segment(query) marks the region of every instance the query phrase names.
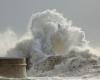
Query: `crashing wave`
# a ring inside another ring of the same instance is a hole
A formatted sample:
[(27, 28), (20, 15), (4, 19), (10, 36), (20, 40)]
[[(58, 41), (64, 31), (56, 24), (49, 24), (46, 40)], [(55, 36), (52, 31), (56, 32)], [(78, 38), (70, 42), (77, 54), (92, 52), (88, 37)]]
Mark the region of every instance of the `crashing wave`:
[[(33, 14), (29, 22), (29, 32), (27, 33), (20, 39), (17, 38), (17, 35), (10, 36), (10, 38), (13, 40), (9, 40), (11, 41), (13, 45), (9, 44), (10, 46), (10, 48), (5, 49), (6, 46), (3, 46), (4, 52), (5, 51), (7, 51), (6, 55), (9, 56), (7, 55), (11, 56), (13, 54), (18, 53), (18, 57), (22, 56), (26, 57), (27, 67), (27, 72), (28, 76), (32, 76), (30, 77), (36, 76), (40, 77), (41, 76), (61, 76), (65, 77), (70, 76), (83, 76), (88, 74), (93, 75), (100, 75), (100, 57), (96, 55), (96, 54), (89, 45), (88, 41), (85, 39), (85, 35), (84, 31), (81, 30), (81, 28), (73, 26), (72, 23), (65, 18), (64, 18), (62, 14), (59, 13), (55, 10), (46, 10), (46, 11), (35, 13), (37, 14)], [(2, 44), (4, 38), (1, 39), (3, 40), (0, 40), (1, 43), (0, 44)], [(0, 34), (0, 37), (3, 37), (3, 34)], [(2, 49), (2, 46), (0, 46), (0, 49)], [(9, 42), (9, 41), (7, 42), (8, 44)], [(12, 32), (11, 35), (13, 34)], [(7, 35), (6, 33), (6, 35), (5, 38)]]

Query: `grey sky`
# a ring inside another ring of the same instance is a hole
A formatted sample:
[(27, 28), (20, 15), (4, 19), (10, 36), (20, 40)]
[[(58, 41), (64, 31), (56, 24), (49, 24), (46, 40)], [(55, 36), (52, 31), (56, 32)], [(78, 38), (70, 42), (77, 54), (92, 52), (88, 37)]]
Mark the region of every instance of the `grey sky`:
[(92, 44), (98, 46), (100, 46), (100, 36), (99, 38), (100, 30), (100, 8), (99, 10), (100, 6), (100, 0), (0, 0), (0, 30), (1, 32), (5, 30), (5, 29), (9, 27), (15, 31), (15, 32), (19, 34), (23, 34), (26, 30), (29, 19), (33, 12), (34, 13), (40, 11), (42, 11), (46, 9), (58, 9), (56, 10), (64, 14), (64, 16), (73, 21), (73, 25), (78, 26), (83, 28), (83, 29), (86, 33), (86, 38), (91, 41)]

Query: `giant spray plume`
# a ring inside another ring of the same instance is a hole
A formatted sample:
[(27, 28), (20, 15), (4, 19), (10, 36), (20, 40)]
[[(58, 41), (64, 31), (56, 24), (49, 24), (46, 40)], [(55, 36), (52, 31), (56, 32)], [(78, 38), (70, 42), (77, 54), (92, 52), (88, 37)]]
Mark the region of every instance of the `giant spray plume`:
[(46, 54), (65, 54), (63, 53), (67, 54), (69, 50), (73, 47), (86, 47), (87, 45), (87, 41), (85, 40), (85, 36), (84, 31), (83, 31), (79, 28), (71, 25), (71, 21), (68, 21), (65, 17), (64, 19), (63, 15), (57, 12), (56, 11), (56, 10), (47, 10), (43, 12), (41, 12), (34, 14), (33, 15), (31, 18), (30, 24), (30, 28), (32, 32), (33, 37), (34, 35), (34, 41), (36, 46), (37, 44), (37, 49), (40, 49), (37, 51), (42, 50), (40, 51)]
[[(78, 67), (85, 65), (91, 65), (98, 62), (97, 57), (90, 53), (94, 53), (91, 50), (91, 49), (88, 44), (88, 42), (85, 38), (85, 34), (84, 31), (80, 30), (82, 29), (74, 26), (73, 27), (71, 21), (69, 21), (65, 18), (64, 18), (62, 14), (59, 13), (55, 10), (46, 10), (46, 11), (35, 13), (37, 14), (33, 14), (30, 20), (29, 26), (30, 30), (32, 33), (33, 38), (32, 43), (32, 50), (31, 55), (33, 55), (32, 62), (34, 62), (29, 74), (32, 73), (32, 75), (43, 76), (59, 75), (60, 74), (63, 72), (63, 73), (70, 74), (65, 72), (70, 72), (81, 68)], [(82, 74), (86, 73), (83, 70)], [(71, 73), (70, 75), (75, 75)], [(41, 75), (40, 72), (40, 71), (42, 71)], [(50, 71), (52, 72), (48, 72), (48, 71), (52, 70)], [(39, 70), (39, 74), (37, 73)], [(59, 66), (56, 65), (60, 64), (59, 65)], [(81, 69), (84, 70), (84, 68)], [(62, 63), (65, 62), (64, 64)], [(81, 73), (77, 74), (78, 75)], [(91, 68), (90, 66), (89, 68)], [(45, 72), (46, 70), (47, 72)], [(45, 58), (47, 59), (44, 59)]]
[[(47, 10), (45, 11), (36, 13), (31, 16), (28, 27), (29, 31), (29, 32), (22, 37), (23, 38), (17, 40), (16, 45), (16, 46), (11, 49), (7, 50), (8, 53), (5, 55), (10, 55), (10, 56), (15, 53), (16, 53), (20, 54), (16, 56), (22, 56), (22, 55), (27, 58), (27, 63), (28, 75), (35, 76), (51, 76), (56, 75), (56, 76), (61, 74), (66, 75), (74, 75), (74, 73), (73, 71), (77, 70), (81, 70), (82, 74), (85, 73), (84, 70), (83, 65), (89, 65), (93, 63), (97, 63), (98, 58), (95, 55), (91, 54), (93, 51), (89, 46), (88, 42), (85, 38), (85, 33), (78, 27), (72, 26), (72, 21), (69, 21), (65, 18), (64, 18), (62, 14), (57, 12), (56, 10)], [(75, 73), (79, 75), (81, 73)], [(81, 65), (81, 69), (79, 68)], [(85, 69), (87, 69), (86, 66)], [(95, 57), (96, 59), (93, 58)], [(39, 72), (42, 71), (41, 73)], [(70, 73), (71, 72), (73, 73)]]

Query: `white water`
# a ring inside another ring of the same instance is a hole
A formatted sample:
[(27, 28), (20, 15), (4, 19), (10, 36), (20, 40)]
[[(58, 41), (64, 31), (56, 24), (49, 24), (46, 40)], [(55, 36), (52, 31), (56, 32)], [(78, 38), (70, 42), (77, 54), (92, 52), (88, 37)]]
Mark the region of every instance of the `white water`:
[[(45, 11), (36, 13), (32, 15), (30, 20), (29, 23), (28, 30), (29, 28), (29, 33), (27, 33), (20, 39), (17, 38), (17, 35), (12, 36), (9, 37), (6, 33), (4, 38), (3, 36), (5, 34), (0, 34), (0, 37), (3, 37), (2, 39), (8, 39), (9, 39), (7, 43), (10, 43), (9, 46), (4, 46), (4, 44), (7, 44), (2, 40), (0, 42), (0, 48), (2, 48), (1, 43), (3, 46), (3, 50), (7, 52), (5, 52), (6, 56), (16, 55), (17, 57), (24, 56), (28, 58), (28, 65), (29, 69), (27, 72), (28, 76), (33, 77), (39, 76), (39, 77), (43, 76), (43, 77), (47, 76), (51, 77), (53, 76), (66, 77), (92, 77), (90, 76), (97, 77), (94, 75), (100, 75), (100, 59), (97, 55), (96, 57), (97, 52), (93, 51), (93, 49), (89, 46), (88, 42), (85, 38), (85, 33), (80, 28), (73, 26), (72, 27), (72, 22), (63, 17), (63, 15), (59, 13), (55, 10), (47, 10)], [(48, 58), (50, 57), (54, 59), (50, 62)], [(58, 59), (55, 61), (58, 63), (54, 63), (54, 65), (52, 65), (55, 59)], [(54, 68), (50, 69), (49, 68), (50, 66)], [(14, 54), (17, 53), (18, 53), (18, 55)], [(50, 64), (47, 63), (51, 62), (50, 63)], [(8, 37), (5, 36), (7, 35)], [(58, 61), (59, 59), (59, 62), (57, 62)], [(10, 34), (12, 35), (12, 33)], [(1, 49), (0, 51), (2, 51)], [(11, 45), (12, 44), (14, 45)], [(58, 57), (59, 56), (61, 57)]]

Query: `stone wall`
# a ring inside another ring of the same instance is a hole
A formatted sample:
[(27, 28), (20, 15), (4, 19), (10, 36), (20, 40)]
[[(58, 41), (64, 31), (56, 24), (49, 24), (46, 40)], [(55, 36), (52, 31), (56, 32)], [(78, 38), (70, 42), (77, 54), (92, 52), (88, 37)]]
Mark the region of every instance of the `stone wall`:
[(22, 78), (26, 76), (26, 63), (25, 59), (0, 59), (0, 76), (4, 77), (17, 78)]

